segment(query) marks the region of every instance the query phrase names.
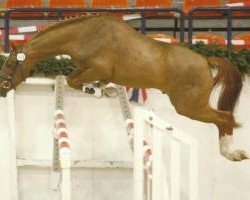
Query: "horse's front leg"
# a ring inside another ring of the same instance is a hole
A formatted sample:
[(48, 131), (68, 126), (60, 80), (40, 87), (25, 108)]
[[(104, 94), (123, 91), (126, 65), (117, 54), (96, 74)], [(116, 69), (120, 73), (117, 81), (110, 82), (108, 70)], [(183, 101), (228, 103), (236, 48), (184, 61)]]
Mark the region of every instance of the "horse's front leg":
[(67, 84), (71, 87), (77, 90), (82, 90), (83, 83), (80, 83), (74, 80), (78, 79), (78, 78), (82, 72), (81, 70), (77, 69), (75, 70), (71, 73), (68, 75), (66, 79), (67, 79)]
[(100, 81), (100, 87), (110, 82), (108, 80), (111, 78), (112, 74), (111, 70), (103, 70), (100, 68), (96, 68), (92, 67), (94, 68), (88, 68), (83, 70), (77, 69), (70, 74), (68, 75), (67, 80), (68, 85), (73, 88), (78, 90), (82, 90), (82, 88), (83, 84), (88, 83), (90, 83), (94, 81)]

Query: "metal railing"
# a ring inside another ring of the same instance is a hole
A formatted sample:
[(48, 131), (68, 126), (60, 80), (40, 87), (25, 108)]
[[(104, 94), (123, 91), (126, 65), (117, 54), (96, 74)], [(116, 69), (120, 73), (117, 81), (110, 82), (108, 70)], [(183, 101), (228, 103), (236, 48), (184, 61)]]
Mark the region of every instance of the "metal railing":
[[(141, 16), (141, 22), (140, 29), (142, 33), (146, 33), (146, 14), (149, 13), (169, 13), (174, 12), (179, 14), (178, 19), (179, 17), (180, 23), (179, 29), (180, 35), (180, 41), (183, 42), (184, 40), (184, 15), (182, 10), (178, 8), (14, 8), (12, 9), (6, 10), (4, 14), (4, 26), (5, 34), (4, 32), (5, 37), (4, 41), (5, 47), (5, 52), (9, 52), (9, 35), (10, 21), (12, 18), (11, 16), (14, 12), (15, 14), (32, 13), (47, 13), (42, 19), (50, 19), (49, 14), (51, 13), (55, 14), (56, 13), (58, 14), (57, 18), (62, 18), (64, 12), (65, 13), (74, 13), (78, 12), (85, 13), (115, 13), (132, 14), (139, 13)], [(53, 20), (56, 17), (52, 17)]]
[(193, 24), (194, 20), (198, 18), (199, 20), (199, 17), (195, 16), (195, 14), (200, 13), (208, 13), (206, 12), (215, 13), (222, 13), (223, 15), (215, 17), (217, 18), (215, 19), (220, 19), (225, 18), (227, 23), (225, 30), (227, 34), (227, 46), (229, 54), (229, 56), (232, 48), (232, 40), (233, 24), (232, 22), (234, 18), (233, 14), (237, 11), (244, 11), (249, 12), (249, 20), (250, 18), (250, 7), (195, 7), (191, 9), (188, 15), (188, 40), (189, 44), (192, 44), (192, 38), (194, 30), (194, 26)]
[[(171, 18), (175, 19), (175, 26), (173, 30), (179, 29), (180, 37), (180, 42), (184, 42), (185, 28), (185, 18), (184, 13), (182, 9), (176, 8), (12, 8), (4, 11), (4, 36), (4, 48), (5, 52), (9, 52), (9, 36), (10, 20), (16, 18), (12, 17), (13, 13), (17, 14), (30, 13), (42, 13), (45, 15), (38, 19), (59, 19), (63, 18), (63, 13), (87, 13), (85, 14), (94, 13), (111, 13), (134, 14), (140, 14), (140, 31), (144, 34), (147, 30), (151, 30), (153, 28), (147, 28), (146, 21), (148, 18), (148, 13), (178, 13), (178, 18), (174, 15), (165, 17), (163, 15), (162, 19), (167, 19)], [(250, 7), (193, 7), (189, 12), (187, 17), (188, 23), (187, 31), (188, 35), (188, 39), (187, 39), (190, 44), (192, 43), (192, 38), (195, 28), (193, 24), (194, 20), (201, 18), (196, 16), (197, 13), (205, 13), (209, 12), (216, 13), (222, 13), (224, 14), (213, 18), (220, 19), (226, 19), (226, 24), (225, 28), (218, 28), (222, 31), (226, 31), (227, 37), (227, 47), (230, 52), (232, 45), (232, 33), (234, 28), (232, 22), (235, 17), (234, 13), (238, 11), (249, 12), (249, 16), (244, 16), (250, 19)], [(160, 30), (170, 30), (168, 27), (164, 27)], [(29, 17), (23, 17), (22, 20), (29, 20)], [(248, 30), (248, 28), (244, 28), (246, 29), (241, 30)], [(179, 28), (178, 25), (178, 19), (179, 21)], [(241, 18), (244, 18), (242, 15)]]

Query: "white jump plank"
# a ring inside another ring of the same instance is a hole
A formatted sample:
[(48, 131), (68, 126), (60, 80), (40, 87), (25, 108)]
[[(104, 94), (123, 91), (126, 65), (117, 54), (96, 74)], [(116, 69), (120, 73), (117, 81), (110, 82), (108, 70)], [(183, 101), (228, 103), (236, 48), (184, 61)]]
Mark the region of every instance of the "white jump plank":
[(181, 157), (180, 150), (180, 145), (176, 140), (172, 140), (171, 143), (171, 155), (170, 178), (170, 190), (171, 200), (180, 200), (180, 169), (180, 155)]

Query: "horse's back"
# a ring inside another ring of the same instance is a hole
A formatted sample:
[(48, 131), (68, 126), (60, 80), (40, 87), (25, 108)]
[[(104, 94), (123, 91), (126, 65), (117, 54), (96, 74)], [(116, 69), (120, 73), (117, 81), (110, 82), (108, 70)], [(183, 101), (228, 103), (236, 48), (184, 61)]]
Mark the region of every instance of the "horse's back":
[(101, 70), (112, 71), (112, 76), (109, 81), (117, 83), (123, 83), (134, 86), (143, 87), (155, 87), (161, 89), (168, 89), (170, 84), (179, 81), (185, 84), (193, 84), (193, 80), (202, 84), (203, 79), (211, 81), (211, 73), (205, 58), (185, 47), (180, 45), (171, 45), (162, 43), (151, 39), (133, 29), (130, 25), (114, 16), (106, 15), (101, 15), (83, 20), (82, 32), (84, 33), (81, 39), (81, 51), (78, 47), (76, 50), (81, 52), (81, 59), (89, 66), (98, 66)]

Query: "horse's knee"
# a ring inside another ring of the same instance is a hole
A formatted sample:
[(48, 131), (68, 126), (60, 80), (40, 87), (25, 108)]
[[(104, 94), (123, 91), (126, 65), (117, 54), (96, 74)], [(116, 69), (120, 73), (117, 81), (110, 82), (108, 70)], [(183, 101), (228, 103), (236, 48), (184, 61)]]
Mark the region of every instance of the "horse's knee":
[(67, 78), (67, 83), (69, 87), (79, 90), (82, 90), (82, 84), (78, 84), (73, 81), (73, 79)]

